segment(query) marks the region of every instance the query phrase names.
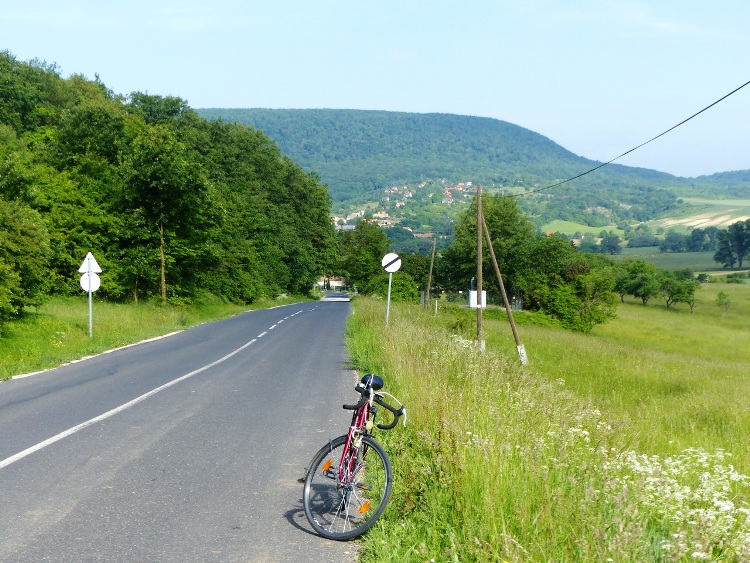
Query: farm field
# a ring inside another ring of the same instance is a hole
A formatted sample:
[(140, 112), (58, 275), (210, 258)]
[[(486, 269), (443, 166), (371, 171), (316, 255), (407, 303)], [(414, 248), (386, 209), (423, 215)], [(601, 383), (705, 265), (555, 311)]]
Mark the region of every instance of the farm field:
[(632, 248), (624, 247), (622, 254), (614, 256), (617, 259), (622, 259), (630, 257), (640, 258), (657, 266), (672, 271), (690, 269), (696, 274), (700, 273), (719, 274), (728, 274), (738, 270), (730, 270), (723, 268), (720, 264), (713, 260), (714, 252), (698, 252), (668, 253), (660, 252), (658, 247), (644, 247)]
[(705, 228), (711, 226), (725, 228), (734, 222), (750, 219), (750, 199), (714, 199), (682, 198), (684, 202), (692, 206), (679, 216), (660, 219), (650, 222), (653, 227), (674, 228), (682, 228), (686, 230), (690, 228)]
[(593, 227), (584, 224), (561, 220), (554, 220), (542, 226), (541, 229), (544, 232), (557, 232), (566, 235), (571, 236), (578, 232), (585, 233), (593, 233), (598, 235), (602, 230), (611, 231), (621, 237), (623, 236), (624, 231), (615, 226)]

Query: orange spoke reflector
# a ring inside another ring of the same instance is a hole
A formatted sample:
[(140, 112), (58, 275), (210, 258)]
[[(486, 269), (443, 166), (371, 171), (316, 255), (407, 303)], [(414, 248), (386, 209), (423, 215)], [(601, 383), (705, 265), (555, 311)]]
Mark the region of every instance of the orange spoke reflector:
[(370, 506), (370, 501), (366, 501), (359, 509), (359, 513), (362, 514), (363, 514), (369, 510)]
[(332, 460), (328, 459), (322, 467), (321, 471), (325, 473), (326, 472), (329, 470), (332, 465)]

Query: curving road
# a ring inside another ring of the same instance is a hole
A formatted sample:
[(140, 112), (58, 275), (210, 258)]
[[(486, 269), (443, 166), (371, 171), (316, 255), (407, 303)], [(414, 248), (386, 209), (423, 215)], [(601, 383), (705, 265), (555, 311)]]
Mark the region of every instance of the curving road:
[(340, 404), (353, 400), (355, 376), (347, 365), (343, 337), (350, 303), (334, 300), (250, 312), (24, 378), (0, 383), (0, 561), (123, 561), (132, 562), (241, 561), (264, 562), (355, 561), (357, 545), (327, 541), (311, 532), (302, 510), (300, 478), (308, 461), (326, 440), (343, 433), (350, 420)]

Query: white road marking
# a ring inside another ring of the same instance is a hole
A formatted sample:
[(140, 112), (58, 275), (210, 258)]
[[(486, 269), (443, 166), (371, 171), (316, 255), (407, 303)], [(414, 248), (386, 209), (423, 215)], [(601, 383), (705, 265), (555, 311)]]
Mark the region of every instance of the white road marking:
[[(256, 337), (219, 359), (193, 371), (181, 376), (134, 399), (98, 416), (66, 430), (39, 443), (0, 461), (0, 470), (44, 448), (76, 433), (96, 423), (109, 418), (176, 384), (188, 379), (227, 360), (240, 352), (268, 333), (268, 331), (264, 331)], [(276, 324), (269, 328), (274, 328)]]

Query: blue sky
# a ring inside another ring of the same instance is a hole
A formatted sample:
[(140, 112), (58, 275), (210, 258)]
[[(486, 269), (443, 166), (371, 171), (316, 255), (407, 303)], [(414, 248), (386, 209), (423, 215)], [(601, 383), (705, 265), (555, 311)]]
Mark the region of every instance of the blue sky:
[[(574, 153), (605, 162), (661, 133), (750, 80), (750, 3), (746, 0), (565, 0), (264, 0), (150, 0), (113, 1), (101, 0), (27, 0), (4, 7), (0, 20), (0, 50), (8, 50), (20, 60), (38, 59), (57, 64), (64, 77), (76, 74), (99, 78), (116, 93), (144, 92), (182, 97), (193, 107), (342, 108), (451, 113), (501, 119), (541, 133)], [(672, 132), (616, 162), (687, 176), (750, 168), (750, 90), (749, 86)]]

